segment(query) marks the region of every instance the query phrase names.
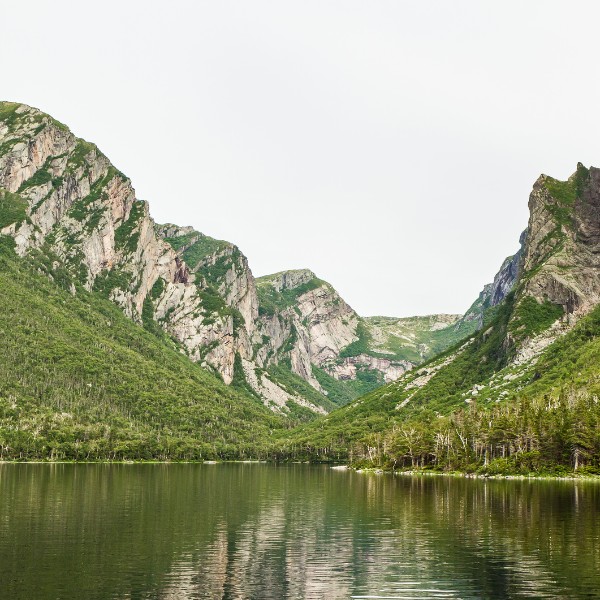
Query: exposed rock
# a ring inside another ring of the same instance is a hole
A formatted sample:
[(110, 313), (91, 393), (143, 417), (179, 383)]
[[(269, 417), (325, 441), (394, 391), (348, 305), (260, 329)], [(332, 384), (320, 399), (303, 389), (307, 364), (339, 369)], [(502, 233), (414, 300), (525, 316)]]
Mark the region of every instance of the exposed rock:
[(522, 266), (523, 253), (527, 239), (528, 230), (524, 230), (519, 239), (520, 247), (516, 254), (507, 257), (496, 274), (492, 283), (485, 285), (478, 298), (468, 310), (456, 326), (460, 327), (469, 322), (476, 322), (478, 330), (483, 326), (485, 314), (488, 308), (499, 305), (506, 297), (514, 287), (518, 279)]
[(393, 361), (389, 359), (376, 357), (364, 354), (358, 354), (360, 355), (344, 358), (341, 363), (331, 365), (328, 370), (336, 379), (343, 380), (354, 380), (357, 376), (357, 367), (362, 367), (381, 372), (385, 383), (388, 383), (397, 379), (408, 370), (413, 368), (414, 364), (407, 361)]
[(316, 275), (311, 271), (307, 269), (302, 269), (296, 270), (283, 271), (275, 274), (268, 277), (274, 289), (278, 292), (284, 290), (297, 288), (311, 281), (316, 279)]
[(537, 180), (529, 199), (530, 216), (529, 223), (529, 233), (523, 264), (524, 269), (531, 274), (524, 282), (524, 292), (540, 300), (562, 305), (566, 313), (585, 314), (600, 301), (600, 170), (591, 166), (589, 170), (579, 163), (576, 171), (567, 182), (560, 182), (544, 175)]

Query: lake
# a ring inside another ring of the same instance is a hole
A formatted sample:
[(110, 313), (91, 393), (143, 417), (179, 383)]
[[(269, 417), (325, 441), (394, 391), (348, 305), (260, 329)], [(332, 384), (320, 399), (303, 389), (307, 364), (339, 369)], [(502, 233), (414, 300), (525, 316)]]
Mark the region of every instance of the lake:
[(600, 482), (493, 480), (364, 474), (332, 469), (326, 466), (243, 464), (209, 465), (173, 464), (54, 464), (0, 464), (0, 597), (10, 599), (179, 599), (513, 598), (600, 598)]

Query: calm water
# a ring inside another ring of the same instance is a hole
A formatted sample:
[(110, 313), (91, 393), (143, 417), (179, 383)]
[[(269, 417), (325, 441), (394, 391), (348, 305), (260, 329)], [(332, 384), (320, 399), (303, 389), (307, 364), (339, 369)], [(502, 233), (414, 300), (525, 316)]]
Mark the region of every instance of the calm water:
[(253, 464), (216, 465), (0, 465), (0, 597), (10, 599), (143, 599), (422, 598), (600, 598), (600, 483), (481, 481), (435, 477), (416, 478), (358, 474), (309, 465), (272, 466)]

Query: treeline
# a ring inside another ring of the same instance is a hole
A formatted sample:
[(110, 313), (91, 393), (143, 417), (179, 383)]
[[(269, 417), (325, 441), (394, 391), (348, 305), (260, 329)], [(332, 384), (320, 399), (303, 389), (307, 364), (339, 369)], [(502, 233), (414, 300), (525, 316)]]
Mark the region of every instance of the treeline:
[[(153, 431), (140, 433), (125, 429), (116, 434), (107, 428), (105, 432), (99, 432), (96, 428), (66, 427), (55, 427), (49, 431), (36, 431), (17, 429), (0, 429), (0, 460), (5, 461), (183, 461), (260, 459), (269, 457), (266, 448), (261, 449), (258, 445), (243, 445), (214, 442), (208, 443), (194, 437), (180, 437), (162, 436)], [(99, 437), (89, 437), (97, 433)]]
[[(498, 404), (490, 408), (479, 407), (475, 403), (446, 417), (423, 413), (416, 419), (396, 423), (388, 432), (376, 432), (368, 435), (349, 449), (347, 459), (356, 467), (375, 467), (393, 470), (425, 469), (490, 474), (558, 474), (576, 471), (580, 473), (600, 474), (600, 404), (597, 397), (592, 395), (578, 396), (575, 392), (564, 391), (556, 397), (520, 398), (513, 402)], [(340, 455), (332, 448), (315, 448), (306, 446), (286, 449), (292, 458), (306, 458), (312, 456), (333, 460)]]

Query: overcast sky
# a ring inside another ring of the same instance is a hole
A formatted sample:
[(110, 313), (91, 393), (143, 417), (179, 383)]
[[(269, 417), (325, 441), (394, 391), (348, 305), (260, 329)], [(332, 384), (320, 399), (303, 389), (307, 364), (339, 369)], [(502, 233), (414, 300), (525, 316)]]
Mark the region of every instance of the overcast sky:
[(139, 198), (149, 200), (155, 220), (193, 226), (208, 235), (236, 243), (248, 257), (255, 276), (305, 266), (332, 283), (360, 314), (400, 316), (438, 312), (464, 312), (507, 255), (514, 253), (528, 217), (527, 202), (531, 186), (541, 172), (566, 179), (578, 163), (600, 165), (600, 79), (598, 75), (600, 3), (571, 1), (349, 1), (126, 1), (93, 2), (39, 1), (3, 2), (0, 38), (0, 97), (37, 106), (70, 126), (77, 135), (93, 142), (132, 180)]

